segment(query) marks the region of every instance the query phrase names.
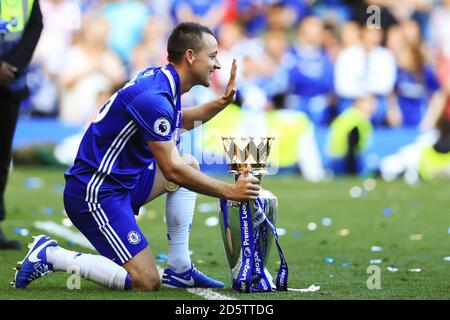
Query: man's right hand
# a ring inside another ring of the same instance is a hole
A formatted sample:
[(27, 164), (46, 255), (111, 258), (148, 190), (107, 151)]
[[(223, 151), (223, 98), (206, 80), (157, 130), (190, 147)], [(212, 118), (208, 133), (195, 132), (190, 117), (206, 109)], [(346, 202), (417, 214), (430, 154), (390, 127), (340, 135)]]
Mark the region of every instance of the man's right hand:
[(0, 84), (3, 85), (7, 85), (15, 79), (15, 71), (16, 73), (18, 69), (12, 65), (6, 62), (1, 62), (0, 67)]
[(247, 168), (239, 177), (236, 182), (233, 189), (231, 194), (228, 198), (231, 200), (239, 201), (239, 202), (251, 200), (255, 200), (259, 194), (260, 186), (260, 181), (255, 177), (248, 172)]

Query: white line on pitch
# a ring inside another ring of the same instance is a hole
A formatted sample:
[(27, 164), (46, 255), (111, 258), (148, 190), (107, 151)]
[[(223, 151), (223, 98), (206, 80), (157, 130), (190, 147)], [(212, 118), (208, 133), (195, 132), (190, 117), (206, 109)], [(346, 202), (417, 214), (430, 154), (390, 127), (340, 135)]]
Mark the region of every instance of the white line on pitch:
[(208, 300), (238, 300), (234, 297), (220, 294), (220, 293), (212, 291), (211, 289), (201, 288), (191, 288), (187, 289), (188, 292), (202, 297)]
[(84, 236), (84, 235), (79, 232), (71, 230), (67, 228), (52, 221), (37, 221), (34, 223), (34, 227), (41, 230), (51, 233), (59, 237), (75, 243), (76, 244), (88, 249), (95, 251), (95, 249), (92, 245)]

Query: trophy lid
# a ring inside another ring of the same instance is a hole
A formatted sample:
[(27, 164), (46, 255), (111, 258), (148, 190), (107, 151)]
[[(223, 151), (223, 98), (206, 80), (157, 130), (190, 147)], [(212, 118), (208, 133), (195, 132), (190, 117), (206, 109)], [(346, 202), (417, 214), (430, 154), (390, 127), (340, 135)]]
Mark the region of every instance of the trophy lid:
[(253, 174), (263, 174), (267, 173), (268, 158), (271, 148), (272, 143), (275, 138), (268, 136), (260, 136), (256, 137), (248, 136), (227, 136), (222, 137), (227, 163), (230, 164), (230, 173), (237, 173), (241, 172), (248, 167)]

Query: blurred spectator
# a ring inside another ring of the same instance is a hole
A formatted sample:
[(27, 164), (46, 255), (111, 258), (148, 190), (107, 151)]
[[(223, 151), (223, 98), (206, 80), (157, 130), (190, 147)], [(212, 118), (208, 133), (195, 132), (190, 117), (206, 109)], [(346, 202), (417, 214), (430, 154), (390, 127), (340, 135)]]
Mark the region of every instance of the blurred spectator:
[(60, 79), (61, 91), (61, 102), (60, 117), (64, 122), (76, 125), (82, 125), (93, 111), (98, 107), (96, 99), (97, 95), (100, 91), (105, 91), (123, 82), (126, 77), (126, 72), (118, 57), (112, 51), (107, 48), (106, 40), (108, 35), (109, 27), (107, 21), (97, 17), (88, 17), (83, 21), (82, 28), (74, 45), (67, 51), (66, 62)]
[(427, 108), (432, 97), (439, 88), (439, 84), (436, 76), (431, 66), (426, 63), (425, 58), (419, 47), (405, 43), (402, 48), (397, 57), (398, 68), (397, 73), (397, 78), (394, 93), (388, 112), (388, 121), (391, 126), (413, 127), (417, 128), (421, 122)]
[(405, 35), (402, 29), (399, 25), (394, 25), (388, 29), (386, 39), (386, 48), (391, 51), (391, 52), (395, 57), (399, 57), (400, 53), (402, 49), (407, 43), (406, 38), (405, 40)]
[(80, 131), (63, 139), (58, 143), (41, 143), (26, 145), (15, 149), (13, 155), (15, 164), (22, 165), (44, 166), (59, 167), (66, 167), (73, 165), (80, 143), (88, 127), (96, 117), (100, 109), (103, 105), (120, 87), (116, 87), (103, 91), (99, 91), (96, 98), (96, 105), (98, 106), (90, 115)]
[(260, 34), (265, 31), (266, 27), (266, 13), (270, 0), (237, 0), (237, 4), (236, 4), (238, 15), (239, 22), (241, 22), (245, 29), (245, 33), (250, 37), (254, 37)]
[(229, 77), (229, 71), (231, 67), (233, 58), (236, 58), (238, 63), (238, 78), (239, 80), (242, 70), (242, 58), (245, 52), (244, 48), (244, 44), (247, 40), (244, 34), (242, 26), (236, 22), (224, 22), (217, 31), (217, 35), (219, 48), (218, 56), (221, 62), (222, 68), (215, 72), (215, 80), (218, 84), (221, 90), (226, 87)]
[(288, 85), (288, 67), (292, 58), (288, 53), (289, 44), (287, 36), (285, 32), (280, 30), (276, 31), (267, 31), (264, 37), (264, 65), (261, 66), (262, 72), (262, 77), (261, 86), (269, 98), (272, 105), (271, 108), (278, 109), (285, 106), (286, 94), (286, 89)]
[(324, 33), (323, 24), (320, 19), (313, 17), (307, 17), (301, 23), (298, 29), (298, 37), (295, 43), (292, 51), (293, 59), (293, 64), (289, 67), (288, 76), (288, 81), (289, 85), (287, 90), (288, 98), (286, 102), (288, 108), (304, 111), (315, 124), (326, 124), (330, 117), (329, 113), (330, 95), (333, 90), (333, 65), (323, 46), (323, 37)]
[(240, 84), (241, 104), (243, 109), (254, 112), (246, 115), (249, 116), (249, 121), (255, 123), (252, 128), (256, 131), (248, 134), (256, 134), (258, 124), (262, 125), (263, 121), (258, 121), (259, 117), (263, 117), (263, 111), (270, 109), (270, 101), (268, 95), (263, 85), (266, 80), (264, 76), (264, 68), (261, 68), (262, 65), (266, 65), (267, 57), (264, 53), (264, 45), (262, 41), (252, 40), (245, 43), (246, 52), (243, 56), (242, 61), (242, 72), (240, 80)]
[(267, 8), (266, 19), (267, 26), (265, 27), (266, 31), (283, 31), (285, 32), (292, 28), (296, 22), (297, 17), (295, 12), (287, 3), (279, 2), (271, 5)]
[(389, 50), (381, 46), (382, 36), (382, 31), (378, 29), (370, 29), (366, 27), (362, 27), (362, 43), (351, 46), (341, 51), (337, 58), (335, 66), (335, 76), (334, 81), (336, 92), (339, 97), (338, 108), (339, 112), (341, 112), (353, 104), (353, 101), (357, 98), (368, 93), (373, 94), (377, 100), (377, 107), (372, 119), (374, 125), (381, 125), (385, 124), (387, 105), (387, 98), (394, 88), (396, 77), (396, 65), (395, 58)]
[(236, 9), (239, 21), (245, 26), (245, 31), (248, 36), (253, 37), (258, 36), (268, 30), (281, 28), (286, 30), (287, 29), (298, 24), (304, 17), (311, 13), (307, 0), (237, 0)]
[(429, 181), (438, 178), (450, 178), (450, 114), (442, 113), (434, 129), (426, 131), (418, 136), (415, 141), (399, 149), (398, 151), (383, 158), (380, 163), (380, 173), (384, 180), (391, 181), (402, 175), (406, 183), (415, 184), (420, 180)]
[(352, 17), (352, 13), (350, 8), (345, 2), (345, 0), (319, 0), (313, 1), (312, 8), (312, 15), (319, 16), (327, 22), (330, 23), (330, 22), (334, 24), (341, 23), (348, 20)]
[(224, 16), (226, 12), (225, 0), (174, 0), (172, 4), (172, 14), (175, 24), (187, 21), (194, 21), (207, 26), (213, 30), (215, 30), (223, 21)]
[(419, 25), (415, 20), (409, 19), (410, 20), (405, 20), (400, 23), (400, 27), (405, 42), (413, 47), (420, 48), (422, 47), (422, 36)]
[(305, 113), (297, 111), (284, 109), (286, 110), (275, 110), (267, 112), (264, 117), (267, 127), (267, 131), (263, 134), (276, 137), (271, 147), (275, 152), (271, 152), (271, 163), (276, 164), (280, 167), (281, 171), (299, 171), (305, 180), (313, 182), (317, 182), (322, 181), (325, 177), (325, 173), (316, 140), (314, 130), (314, 126)]
[(159, 1), (153, 0), (139, 0), (142, 2), (146, 5), (148, 9), (150, 14), (154, 17), (158, 17), (161, 19), (167, 19), (171, 20), (171, 14), (172, 4), (174, 0)]
[(350, 21), (346, 22), (341, 25), (340, 34), (340, 43), (342, 48), (346, 48), (351, 47), (356, 45), (360, 45), (361, 41), (361, 30), (358, 24), (354, 21)]
[(154, 17), (148, 21), (145, 26), (142, 40), (133, 50), (130, 61), (130, 72), (132, 76), (145, 69), (152, 66), (158, 66), (167, 64), (167, 58), (161, 53), (166, 51), (166, 41), (168, 29), (170, 26), (170, 21), (165, 18)]
[(450, 119), (450, 56), (441, 56), (437, 64), (437, 72), (439, 81), (441, 88), (440, 92), (436, 92), (420, 126), (421, 130), (428, 130), (434, 128), (439, 118), (443, 115)]
[(432, 145), (422, 149), (419, 158), (419, 169), (420, 177), (425, 181), (429, 181), (441, 178), (450, 178), (450, 119), (444, 114), (437, 123), (438, 137), (437, 142)]
[(27, 75), (27, 83), (30, 93), (30, 97), (21, 103), (21, 115), (27, 115), (35, 117), (52, 117), (57, 116), (59, 101), (58, 76), (55, 75), (49, 72), (45, 65), (37, 61), (36, 61), (30, 65), (28, 74)]
[[(45, 0), (41, 2), (41, 7), (43, 18), (43, 30), (39, 41), (27, 79), (31, 95), (27, 112), (33, 115), (56, 115), (58, 111), (58, 92), (57, 83), (64, 64), (66, 54), (71, 42), (73, 30), (80, 27), (81, 12), (75, 1), (51, 0)], [(22, 106), (22, 113), (25, 111)]]
[(261, 112), (269, 108), (269, 97), (266, 91), (267, 87), (267, 80), (266, 75), (270, 74), (270, 81), (272, 81), (273, 74), (268, 62), (268, 57), (265, 52), (263, 39), (259, 38), (250, 39), (246, 37), (240, 24), (236, 23), (226, 23), (221, 26), (218, 33), (219, 45), (219, 57), (222, 63), (222, 69), (217, 71), (216, 81), (218, 86), (218, 90), (223, 90), (228, 80), (232, 59), (236, 58), (238, 62), (238, 92), (237, 103), (241, 105), (243, 109), (250, 110), (257, 112), (257, 116), (261, 116)]
[(439, 54), (446, 56), (450, 56), (450, 0), (442, 0), (442, 4), (433, 8), (430, 20), (429, 29), (427, 33), (430, 39), (433, 49)]
[(61, 70), (65, 61), (65, 57), (68, 47), (70, 46), (73, 30), (80, 27), (81, 21), (76, 21), (81, 18), (81, 13), (76, 11), (80, 9), (70, 1), (58, 0), (43, 0), (41, 4), (44, 26), (40, 40), (36, 49), (34, 60), (39, 61), (50, 75), (57, 77)]
[(332, 23), (325, 23), (324, 25), (323, 44), (325, 50), (330, 58), (333, 62), (336, 60), (337, 56), (341, 49), (341, 45), (339, 39), (338, 29), (337, 25), (336, 25)]
[(373, 129), (370, 120), (376, 108), (376, 99), (370, 95), (365, 95), (355, 100), (354, 105), (342, 113), (331, 123), (328, 140), (328, 145), (329, 167), (335, 175), (351, 174), (358, 175), (366, 174), (367, 169), (364, 154), (371, 142)]
[(108, 21), (111, 28), (108, 38), (108, 45), (120, 58), (127, 66), (132, 52), (132, 51), (141, 39), (144, 26), (149, 18), (149, 13), (146, 5), (136, 0), (112, 0), (107, 2), (101, 11), (101, 15)]

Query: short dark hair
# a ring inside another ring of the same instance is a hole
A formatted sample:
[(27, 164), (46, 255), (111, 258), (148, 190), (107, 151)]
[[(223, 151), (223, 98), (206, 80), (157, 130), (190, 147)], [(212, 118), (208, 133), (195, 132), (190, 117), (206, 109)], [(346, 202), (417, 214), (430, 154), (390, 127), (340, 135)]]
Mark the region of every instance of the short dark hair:
[(207, 27), (195, 22), (183, 22), (176, 26), (169, 37), (168, 41), (167, 46), (168, 57), (167, 58), (169, 62), (177, 63), (181, 62), (183, 56), (187, 49), (191, 49), (195, 52), (201, 51), (202, 46), (202, 41), (203, 33), (208, 33), (215, 37), (214, 33)]

